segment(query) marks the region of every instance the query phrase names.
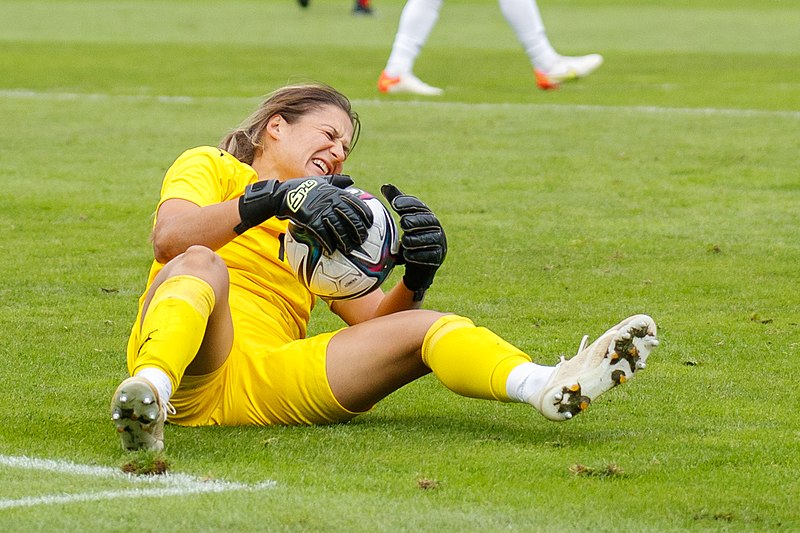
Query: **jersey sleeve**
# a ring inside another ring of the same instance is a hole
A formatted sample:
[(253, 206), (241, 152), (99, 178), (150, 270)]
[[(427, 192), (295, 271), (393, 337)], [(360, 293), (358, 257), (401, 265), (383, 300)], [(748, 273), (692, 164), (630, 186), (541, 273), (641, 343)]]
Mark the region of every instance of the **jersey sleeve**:
[(159, 206), (167, 200), (176, 198), (189, 201), (201, 207), (232, 199), (241, 195), (248, 180), (243, 181), (237, 178), (236, 166), (231, 155), (219, 149), (210, 147), (201, 147), (184, 152), (173, 164), (167, 172), (163, 181)]

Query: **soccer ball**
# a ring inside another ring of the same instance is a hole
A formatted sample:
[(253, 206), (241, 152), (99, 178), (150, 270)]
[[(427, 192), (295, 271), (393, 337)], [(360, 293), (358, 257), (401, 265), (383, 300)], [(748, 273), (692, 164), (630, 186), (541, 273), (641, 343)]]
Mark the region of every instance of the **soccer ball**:
[(284, 242), (285, 257), (300, 282), (312, 293), (328, 300), (341, 300), (357, 298), (365, 295), (378, 288), (390, 274), (395, 264), (399, 251), (398, 230), (392, 217), (381, 201), (365, 191), (352, 187), (346, 190), (356, 195), (371, 209), (374, 221), (368, 230), (367, 238), (362, 245), (346, 255), (337, 249), (331, 254), (325, 253), (324, 248), (312, 235), (290, 222)]

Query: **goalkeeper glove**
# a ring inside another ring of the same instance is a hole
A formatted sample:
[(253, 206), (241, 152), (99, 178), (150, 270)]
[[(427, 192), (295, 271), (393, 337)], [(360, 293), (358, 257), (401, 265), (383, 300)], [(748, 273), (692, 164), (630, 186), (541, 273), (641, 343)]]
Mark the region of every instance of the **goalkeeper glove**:
[(234, 228), (235, 233), (240, 234), (274, 216), (283, 220), (288, 219), (315, 236), (329, 254), (338, 249), (346, 254), (364, 242), (373, 220), (372, 212), (362, 200), (343, 189), (353, 184), (352, 178), (345, 175), (331, 175), (329, 176), (296, 178), (281, 182), (277, 180), (265, 180), (248, 185), (239, 200), (239, 211), (241, 223)]
[(443, 263), (447, 250), (446, 236), (439, 220), (425, 204), (415, 197), (403, 194), (395, 185), (388, 184), (381, 187), (381, 192), (400, 217), (400, 225), (403, 232), (400, 249), (400, 264), (405, 263), (404, 283), (408, 289), (415, 292), (414, 300), (419, 301), (432, 283), (437, 270)]

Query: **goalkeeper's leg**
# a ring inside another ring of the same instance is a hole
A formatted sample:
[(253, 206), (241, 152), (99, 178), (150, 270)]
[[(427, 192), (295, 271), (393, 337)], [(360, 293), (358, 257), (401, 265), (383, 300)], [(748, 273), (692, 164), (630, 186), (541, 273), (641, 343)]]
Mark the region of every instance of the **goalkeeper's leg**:
[(636, 315), (626, 319), (610, 329), (589, 347), (581, 346), (576, 356), (553, 367), (538, 365), (528, 361), (526, 355), (485, 328), (477, 328), (467, 319), (455, 316), (445, 316), (437, 321), (426, 336), (422, 351), (424, 361), (447, 387), (465, 396), (529, 403), (548, 419), (559, 421), (567, 420), (586, 409), (593, 400), (610, 389), (631, 379), (636, 371), (642, 369), (651, 350), (658, 345), (655, 322), (647, 315)]
[(130, 450), (146, 449), (159, 450), (163, 448), (163, 428), (169, 409), (169, 399), (186, 372), (202, 375), (211, 373), (223, 364), (231, 347), (233, 332), (227, 299), (228, 275), (223, 261), (207, 247), (194, 246), (168, 263), (155, 279), (144, 302), (140, 317), (133, 329), (128, 348), (128, 366), (131, 377), (122, 382), (112, 397), (111, 414), (115, 426), (120, 435), (123, 449)]
[(585, 409), (597, 396), (632, 377), (634, 371), (643, 367), (648, 354), (657, 343), (653, 320), (643, 315), (629, 318), (614, 327), (597, 341), (569, 361), (555, 366), (546, 366), (533, 363), (528, 355), (485, 328), (477, 327), (467, 318), (428, 311), (407, 311), (369, 321), (341, 331), (332, 338), (328, 348), (327, 372), (331, 390), (344, 407), (353, 411), (364, 411), (398, 388), (432, 371), (443, 385), (462, 396), (508, 402), (524, 402), (532, 405), (550, 420), (566, 420)]
[(531, 364), (530, 357), (485, 328), (478, 328), (467, 318), (424, 310), (413, 310), (401, 312), (378, 318), (341, 330), (331, 339), (327, 353), (327, 377), (335, 397), (346, 409), (357, 412), (367, 411), (378, 401), (404, 385), (432, 371), (447, 388), (463, 396), (504, 401), (514, 401), (507, 393), (507, 381), (513, 370), (524, 363), (542, 371), (542, 386), (549, 378), (554, 368)]

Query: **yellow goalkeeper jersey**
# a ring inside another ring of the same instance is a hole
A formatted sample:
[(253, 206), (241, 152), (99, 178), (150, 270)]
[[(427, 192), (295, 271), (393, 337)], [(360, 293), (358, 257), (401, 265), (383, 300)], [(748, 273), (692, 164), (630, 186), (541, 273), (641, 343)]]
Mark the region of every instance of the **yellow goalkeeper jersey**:
[[(230, 301), (232, 314), (239, 331), (258, 332), (277, 340), (288, 341), (305, 337), (315, 297), (299, 282), (280, 253), (281, 235), (286, 232), (288, 222), (273, 217), (261, 224), (246, 231), (216, 251), (225, 262), (229, 270), (231, 294)], [(255, 170), (221, 149), (206, 146), (187, 150), (170, 167), (164, 179), (158, 207), (166, 200), (178, 198), (189, 201), (201, 207), (233, 199), (242, 195), (247, 185), (259, 180)], [(150, 270), (145, 295), (157, 273), (164, 265), (154, 260)], [(140, 308), (144, 300), (144, 294), (140, 300)]]

